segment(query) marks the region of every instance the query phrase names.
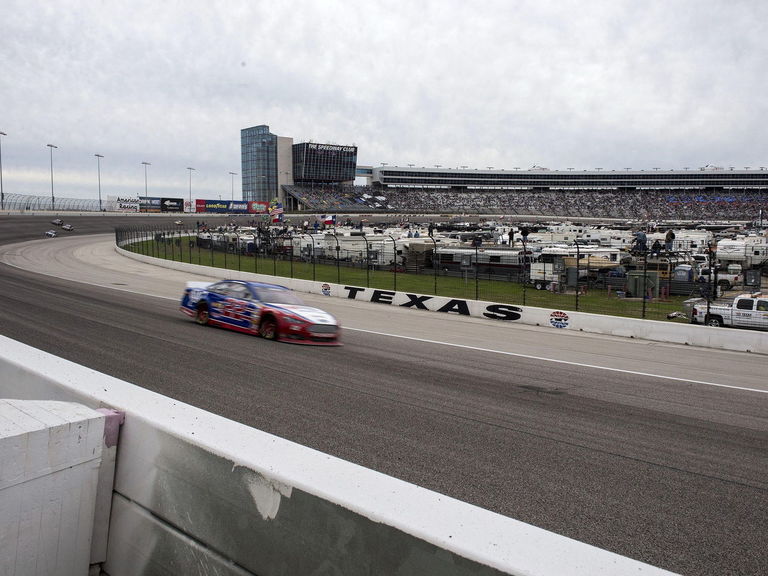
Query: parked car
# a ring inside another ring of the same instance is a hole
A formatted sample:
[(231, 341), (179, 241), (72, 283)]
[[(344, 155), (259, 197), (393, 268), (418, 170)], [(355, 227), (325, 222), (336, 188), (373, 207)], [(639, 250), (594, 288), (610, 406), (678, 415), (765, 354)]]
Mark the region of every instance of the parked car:
[(319, 345), (340, 345), (340, 325), (332, 315), (320, 309), (305, 305), (295, 292), (286, 287), (273, 284), (232, 280), (224, 280), (213, 284), (202, 282), (188, 282), (181, 300), (180, 311), (195, 319), (198, 324), (217, 326), (260, 336), (264, 338), (295, 343)]

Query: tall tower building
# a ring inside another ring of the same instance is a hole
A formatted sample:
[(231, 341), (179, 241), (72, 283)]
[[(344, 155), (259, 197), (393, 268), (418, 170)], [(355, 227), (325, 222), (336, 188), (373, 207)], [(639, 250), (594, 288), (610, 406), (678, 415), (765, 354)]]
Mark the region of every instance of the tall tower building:
[(282, 200), (281, 186), (285, 184), (293, 184), (293, 158), (292, 154), (293, 138), (283, 137), (270, 133), (269, 126), (265, 125), (260, 125), (241, 130), (241, 164), (243, 200), (268, 202), (275, 198)]

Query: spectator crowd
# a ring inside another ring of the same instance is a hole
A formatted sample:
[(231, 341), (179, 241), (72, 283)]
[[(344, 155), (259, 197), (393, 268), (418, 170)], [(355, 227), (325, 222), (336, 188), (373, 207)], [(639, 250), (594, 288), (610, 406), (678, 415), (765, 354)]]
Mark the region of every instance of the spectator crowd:
[(328, 186), (316, 187), (284, 186), (286, 193), (295, 199), (300, 209), (321, 212), (346, 212), (379, 211), (386, 212), (492, 214), (611, 218), (655, 220), (752, 220), (757, 218), (761, 210), (768, 215), (768, 191), (698, 191), (685, 193), (674, 190), (637, 190), (633, 191), (611, 190), (452, 190), (428, 188), (375, 188), (368, 186)]

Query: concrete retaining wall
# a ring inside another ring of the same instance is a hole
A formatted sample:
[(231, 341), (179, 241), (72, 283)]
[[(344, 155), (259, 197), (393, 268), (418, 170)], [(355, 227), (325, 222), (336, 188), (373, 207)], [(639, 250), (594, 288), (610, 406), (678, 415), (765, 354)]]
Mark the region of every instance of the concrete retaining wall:
[[(0, 574), (11, 576), (82, 576), (88, 573), (92, 555), (92, 538), (101, 464), (105, 416), (81, 404), (45, 400), (29, 401), (14, 399), (0, 399)], [(106, 530), (106, 525), (98, 527)]]
[(116, 379), (0, 336), (0, 397), (74, 401), (95, 408), (113, 408), (126, 414), (120, 435), (106, 569), (110, 576), (143, 576), (151, 574), (242, 576), (250, 574), (261, 576), (327, 574), (410, 575), (439, 574), (443, 576), (510, 574), (532, 576), (643, 574), (653, 576), (668, 572), (571, 540), (281, 439)]
[(219, 269), (201, 265), (167, 260), (129, 252), (118, 246), (116, 250), (124, 256), (166, 268), (210, 276), (219, 274), (228, 278), (278, 283), (302, 292), (375, 302), (380, 304), (487, 318), (491, 321), (501, 321), (546, 326), (556, 329), (573, 330), (657, 341), (756, 353), (768, 354), (768, 332), (755, 331), (618, 317), (569, 311), (503, 304), (484, 301), (457, 299), (335, 284)]

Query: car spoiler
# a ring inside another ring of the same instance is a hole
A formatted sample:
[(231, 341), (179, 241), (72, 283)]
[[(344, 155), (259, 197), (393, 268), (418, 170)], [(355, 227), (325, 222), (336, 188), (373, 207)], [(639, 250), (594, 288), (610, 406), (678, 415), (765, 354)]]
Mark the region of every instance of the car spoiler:
[(186, 289), (206, 289), (214, 283), (212, 282), (190, 281), (186, 281)]

